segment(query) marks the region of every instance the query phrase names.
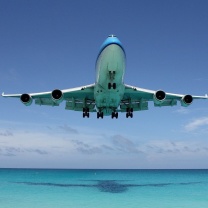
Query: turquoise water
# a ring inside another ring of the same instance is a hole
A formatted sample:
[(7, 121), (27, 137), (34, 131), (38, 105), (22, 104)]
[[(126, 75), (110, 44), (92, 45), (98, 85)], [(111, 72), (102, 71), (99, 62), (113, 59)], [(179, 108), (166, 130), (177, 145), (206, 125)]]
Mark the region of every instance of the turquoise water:
[(208, 170), (50, 170), (28, 169), (0, 169), (0, 208), (29, 208), (63, 208), (67, 207), (80, 208), (102, 208), (106, 207), (111, 208), (174, 208), (208, 208)]

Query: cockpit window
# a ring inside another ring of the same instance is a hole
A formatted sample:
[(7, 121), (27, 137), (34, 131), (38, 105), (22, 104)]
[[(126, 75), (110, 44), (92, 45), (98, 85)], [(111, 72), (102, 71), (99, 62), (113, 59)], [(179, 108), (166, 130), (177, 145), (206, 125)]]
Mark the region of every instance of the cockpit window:
[(112, 34), (107, 37), (115, 37), (117, 36)]

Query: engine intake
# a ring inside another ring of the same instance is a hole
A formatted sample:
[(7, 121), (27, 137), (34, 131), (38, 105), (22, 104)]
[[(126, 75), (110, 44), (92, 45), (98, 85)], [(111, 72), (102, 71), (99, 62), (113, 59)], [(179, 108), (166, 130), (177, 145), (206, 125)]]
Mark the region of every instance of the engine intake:
[(56, 90), (53, 90), (51, 94), (53, 101), (59, 104), (60, 103), (63, 101), (63, 96), (64, 98), (62, 91), (58, 89), (54, 89)]
[(157, 91), (156, 91), (153, 97), (154, 102), (155, 104), (159, 104), (163, 103), (166, 97), (166, 93), (164, 91), (160, 90), (159, 90)]
[(181, 100), (181, 105), (185, 107), (189, 106), (193, 101), (193, 97), (190, 95), (185, 95)]
[(28, 94), (22, 94), (20, 98), (21, 101), (24, 105), (29, 106), (32, 104), (32, 99), (30, 95)]

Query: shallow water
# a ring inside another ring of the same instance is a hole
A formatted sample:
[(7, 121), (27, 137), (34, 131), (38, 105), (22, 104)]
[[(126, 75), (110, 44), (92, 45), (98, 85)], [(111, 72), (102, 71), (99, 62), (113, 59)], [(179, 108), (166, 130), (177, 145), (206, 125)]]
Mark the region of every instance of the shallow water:
[(145, 208), (155, 207), (166, 208), (193, 208), (197, 207), (204, 208), (208, 208), (208, 170), (50, 170), (28, 169), (0, 169), (0, 208), (26, 207), (55, 208), (69, 207), (84, 208), (97, 207), (101, 208), (108, 207), (117, 207), (122, 208), (127, 207), (136, 208), (140, 207)]

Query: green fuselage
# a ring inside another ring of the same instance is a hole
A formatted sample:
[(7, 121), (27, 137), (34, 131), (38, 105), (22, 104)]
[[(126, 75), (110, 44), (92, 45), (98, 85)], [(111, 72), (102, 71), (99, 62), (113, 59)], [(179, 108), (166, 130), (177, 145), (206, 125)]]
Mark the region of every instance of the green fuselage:
[[(117, 110), (119, 106), (120, 102), (123, 97), (124, 93), (124, 81), (123, 83), (125, 68), (125, 55), (124, 51), (119, 45), (115, 44), (110, 44), (103, 49), (99, 55), (97, 59), (96, 66), (96, 82), (94, 90), (95, 103), (99, 111), (101, 111), (106, 115), (111, 115), (112, 112)], [(110, 85), (111, 87), (108, 86)]]

